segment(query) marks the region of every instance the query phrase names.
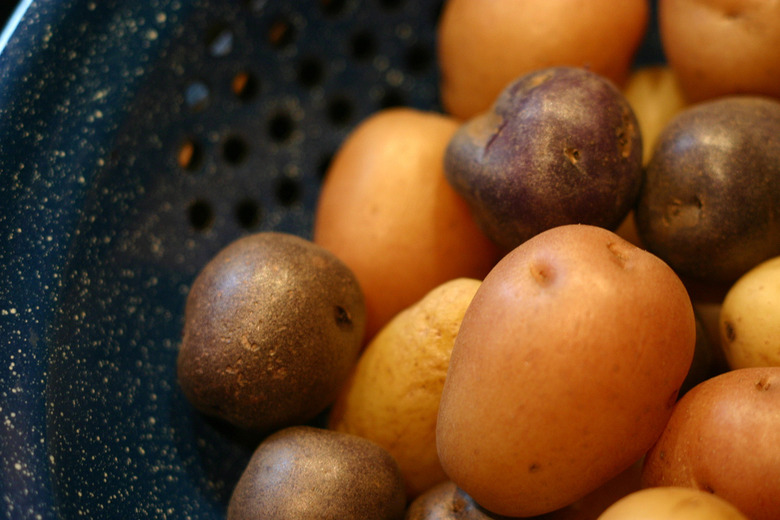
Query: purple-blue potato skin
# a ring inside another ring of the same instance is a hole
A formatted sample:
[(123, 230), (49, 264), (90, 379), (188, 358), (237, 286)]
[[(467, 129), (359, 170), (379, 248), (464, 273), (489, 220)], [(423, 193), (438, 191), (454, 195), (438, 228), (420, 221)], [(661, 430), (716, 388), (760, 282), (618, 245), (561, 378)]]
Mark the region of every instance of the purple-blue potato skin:
[(636, 212), (637, 231), (642, 243), (684, 277), (703, 281), (730, 284), (757, 264), (780, 254), (780, 100), (757, 96), (730, 96), (692, 106), (675, 117), (662, 131), (646, 169), (646, 180), (639, 197)]
[(560, 225), (582, 223), (615, 230), (635, 204), (642, 181), (642, 136), (633, 110), (620, 91), (606, 78), (578, 67), (552, 67), (524, 75), (506, 87), (489, 111), (465, 122), (452, 138), (445, 153), (445, 174), (450, 184), (467, 202), (477, 223), (490, 238), (505, 250), (510, 250), (540, 232)]

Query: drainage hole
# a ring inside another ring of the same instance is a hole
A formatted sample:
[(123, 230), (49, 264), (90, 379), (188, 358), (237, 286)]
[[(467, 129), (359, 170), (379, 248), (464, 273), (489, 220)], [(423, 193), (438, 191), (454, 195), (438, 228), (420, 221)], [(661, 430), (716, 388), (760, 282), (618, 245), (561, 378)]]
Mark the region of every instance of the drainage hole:
[(363, 61), (371, 59), (376, 54), (378, 46), (374, 36), (368, 31), (367, 30), (354, 33), (350, 41), (350, 47), (353, 58)]
[(420, 44), (416, 44), (408, 49), (405, 56), (405, 64), (407, 69), (413, 73), (417, 73), (424, 72), (432, 63), (432, 55), (428, 48)]
[(309, 88), (316, 86), (321, 83), (324, 77), (324, 67), (319, 59), (313, 57), (309, 57), (301, 60), (298, 65), (297, 80), (302, 86)]
[(327, 15), (334, 16), (342, 13), (345, 9), (347, 2), (346, 0), (319, 0), (319, 3), (323, 12)]
[(234, 95), (239, 99), (243, 101), (248, 101), (256, 97), (259, 89), (259, 83), (254, 75), (246, 71), (241, 71), (236, 74), (231, 81), (231, 89)]
[(222, 156), (227, 163), (235, 165), (240, 164), (246, 157), (248, 153), (248, 146), (242, 138), (237, 136), (230, 136), (225, 141), (222, 148)]
[(383, 8), (389, 10), (397, 9), (404, 4), (404, 0), (379, 0), (379, 5)]
[(268, 131), (271, 139), (277, 142), (283, 142), (290, 138), (295, 128), (295, 124), (291, 116), (287, 113), (281, 112), (270, 118), (268, 125)]
[(276, 184), (276, 200), (283, 206), (291, 206), (299, 200), (301, 195), (301, 187), (299, 181), (289, 178), (283, 178)]
[(381, 97), (379, 103), (380, 108), (384, 109), (389, 108), (403, 106), (405, 105), (406, 101), (401, 91), (397, 89), (388, 89)]
[(189, 171), (193, 171), (199, 168), (202, 162), (203, 152), (201, 145), (193, 139), (187, 138), (181, 145), (177, 154), (177, 161), (179, 166), (183, 169)]
[(274, 48), (279, 49), (289, 46), (295, 39), (295, 28), (289, 20), (285, 18), (277, 18), (271, 25), (268, 31), (267, 36), (269, 42)]
[(338, 96), (330, 100), (327, 107), (327, 115), (329, 119), (333, 124), (341, 126), (348, 124), (352, 117), (354, 110), (352, 102), (344, 96)]
[(256, 201), (249, 199), (244, 199), (237, 204), (235, 208), (235, 217), (241, 227), (245, 229), (252, 229), (258, 226), (260, 222), (261, 216), (260, 208)]
[(195, 231), (205, 231), (210, 227), (214, 219), (214, 213), (212, 207), (206, 200), (198, 199), (191, 204), (188, 209), (188, 216), (190, 224)]

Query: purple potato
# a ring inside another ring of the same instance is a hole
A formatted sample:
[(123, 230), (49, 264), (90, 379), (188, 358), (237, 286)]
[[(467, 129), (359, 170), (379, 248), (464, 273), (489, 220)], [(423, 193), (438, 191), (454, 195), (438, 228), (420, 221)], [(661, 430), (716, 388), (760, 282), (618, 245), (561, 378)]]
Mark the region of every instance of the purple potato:
[(730, 96), (692, 106), (670, 121), (660, 135), (646, 171), (646, 181), (641, 191), (636, 210), (637, 232), (643, 244), (684, 277), (703, 281), (730, 283), (762, 261), (780, 254), (780, 100), (750, 96)]
[(280, 430), (266, 438), (257, 448), (235, 487), (228, 505), (227, 520), (399, 520), (404, 517), (406, 498), (403, 477), (395, 459), (383, 448), (368, 439), (345, 433), (307, 426), (295, 426)]
[(582, 223), (615, 230), (635, 204), (642, 181), (642, 138), (634, 112), (620, 91), (607, 79), (581, 68), (569, 67), (554, 67), (533, 72), (518, 78), (503, 91), (489, 111), (465, 122), (452, 138), (445, 153), (445, 173), (450, 184), (467, 202), (477, 223), (491, 239), (506, 250), (510, 250), (538, 233), (560, 225)]

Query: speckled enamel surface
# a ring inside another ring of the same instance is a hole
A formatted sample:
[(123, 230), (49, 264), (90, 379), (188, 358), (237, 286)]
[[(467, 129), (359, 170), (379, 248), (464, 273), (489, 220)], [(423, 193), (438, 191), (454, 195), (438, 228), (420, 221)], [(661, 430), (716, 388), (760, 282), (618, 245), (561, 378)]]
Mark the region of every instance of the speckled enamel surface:
[(221, 247), (241, 235), (258, 230), (279, 230), (308, 236), (321, 175), (338, 144), (358, 121), (383, 106), (402, 104), (420, 108), (438, 108), (433, 30), (441, 0), (305, 0), (290, 2), (259, 0), (212, 1), (198, 0), (23, 0), (19, 22), (0, 51), (0, 512), (7, 519), (100, 518), (223, 519), (231, 491), (250, 456), (253, 443), (194, 413), (175, 384), (175, 360), (180, 340), (184, 302), (194, 275)]

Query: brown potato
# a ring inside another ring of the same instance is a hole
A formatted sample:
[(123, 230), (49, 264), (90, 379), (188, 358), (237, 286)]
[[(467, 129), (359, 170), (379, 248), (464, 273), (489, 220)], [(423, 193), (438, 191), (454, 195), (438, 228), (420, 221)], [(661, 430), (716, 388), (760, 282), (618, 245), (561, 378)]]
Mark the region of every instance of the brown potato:
[(640, 459), (662, 432), (693, 358), (696, 325), (692, 305), (682, 282), (664, 262), (607, 230), (593, 226), (571, 225), (551, 229), (536, 236), (506, 255), (486, 277), (465, 314), (453, 350), (439, 410), (437, 445), (441, 463), (449, 478), (489, 511), (510, 516), (527, 516), (546, 513), (565, 506), (590, 493)]
[(442, 166), (444, 150), (459, 124), (456, 120), (440, 114), (398, 107), (376, 113), (360, 124), (342, 145), (325, 177), (315, 216), (313, 241), (331, 251), (352, 269), (361, 285), (366, 301), (366, 342), (396, 314), (421, 299), (428, 291), (445, 282), (460, 277), (482, 279), (500, 257), (499, 249), (477, 228), (466, 204), (446, 182)]
[(780, 367), (757, 367), (732, 370), (700, 383), (679, 400), (663, 433), (646, 457), (642, 475), (643, 487), (680, 486), (696, 488), (716, 494), (731, 503), (752, 520), (776, 520), (780, 505)]
[(435, 288), (419, 301), (396, 315), (373, 339), (365, 349), (352, 375), (334, 404), (330, 416), (330, 428), (360, 436), (375, 442), (389, 451), (397, 461), (405, 480), (407, 495), (411, 500), (432, 486), (446, 479), (438, 459), (435, 442), (435, 432), (438, 408), (453, 344), (465, 311), (481, 282), (473, 279), (460, 278), (445, 283)]
[(735, 507), (720, 497), (696, 489), (677, 487), (657, 487), (637, 491), (623, 498), (614, 504), (597, 519), (599, 520), (750, 520)]
[(537, 69), (563, 65), (584, 67), (611, 80), (619, 86), (625, 82), (634, 55), (645, 33), (649, 15), (649, 3), (645, 0), (587, 0), (559, 0), (552, 2), (545, 0), (446, 0), (438, 28), (438, 58), (442, 74), (440, 90), (445, 111), (465, 120), (487, 110), (504, 87), (515, 78)]
[(670, 66), (678, 76), (681, 86), (690, 102), (696, 102), (732, 94), (758, 94), (780, 97), (780, 82), (777, 77), (780, 64), (780, 2), (760, 0), (660, 0), (658, 9), (659, 27), (664, 53)]

